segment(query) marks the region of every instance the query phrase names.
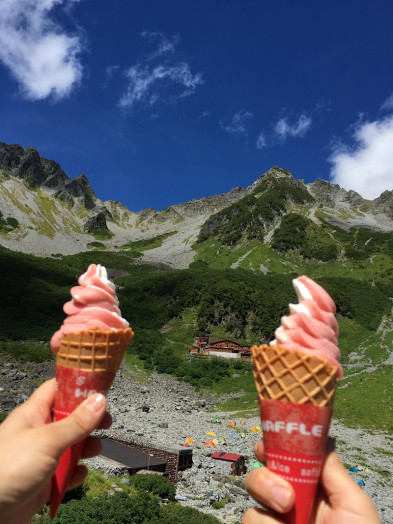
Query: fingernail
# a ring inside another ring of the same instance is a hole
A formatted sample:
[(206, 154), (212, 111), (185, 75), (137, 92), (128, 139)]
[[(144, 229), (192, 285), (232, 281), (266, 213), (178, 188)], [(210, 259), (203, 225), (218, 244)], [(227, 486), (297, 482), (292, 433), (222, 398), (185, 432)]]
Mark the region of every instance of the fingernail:
[(279, 485), (274, 485), (271, 492), (272, 496), (272, 503), (276, 506), (274, 509), (286, 510), (290, 499), (291, 493), (289, 489), (283, 486)]
[(88, 398), (85, 403), (85, 405), (86, 409), (94, 413), (96, 413), (102, 410), (103, 406), (104, 406), (105, 398), (103, 394), (99, 394), (97, 395), (93, 395)]

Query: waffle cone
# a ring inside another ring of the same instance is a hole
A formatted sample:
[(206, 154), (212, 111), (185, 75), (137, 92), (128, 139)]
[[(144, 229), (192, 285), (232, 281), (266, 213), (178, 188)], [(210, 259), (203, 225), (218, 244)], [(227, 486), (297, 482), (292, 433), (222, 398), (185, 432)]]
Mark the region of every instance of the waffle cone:
[(281, 345), (262, 345), (251, 347), (253, 371), (259, 399), (268, 399), (301, 404), (310, 404), (322, 407), (331, 407), (333, 404), (337, 380), (337, 366), (329, 365), (326, 360), (300, 351), (290, 351)]
[(101, 372), (105, 372), (114, 374), (118, 371), (124, 355), (134, 334), (131, 328), (103, 331), (97, 328), (92, 328), (74, 333), (69, 333), (64, 335), (61, 340), (59, 349), (56, 360), (56, 365), (79, 370)]

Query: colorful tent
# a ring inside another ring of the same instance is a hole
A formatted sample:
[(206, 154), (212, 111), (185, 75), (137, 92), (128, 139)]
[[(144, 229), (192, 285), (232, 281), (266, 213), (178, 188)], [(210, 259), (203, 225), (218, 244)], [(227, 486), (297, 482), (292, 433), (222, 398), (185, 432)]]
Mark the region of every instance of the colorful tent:
[(236, 423), (232, 421), (231, 420), (228, 424), (228, 426), (235, 427), (236, 425)]
[(251, 426), (251, 431), (252, 431), (256, 432), (261, 430), (261, 427), (259, 426), (253, 426), (252, 428)]
[(244, 424), (244, 421), (242, 420), (240, 420), (239, 424)]
[(233, 439), (238, 438), (238, 435), (236, 434), (232, 434), (232, 436), (231, 436)]
[(193, 444), (194, 442), (195, 441), (191, 438), (187, 438), (185, 441), (185, 443), (189, 444)]
[(252, 462), (251, 465), (253, 467), (261, 467), (261, 463), (258, 461), (254, 461), (256, 462)]
[(208, 433), (207, 431), (207, 435), (211, 436), (215, 436), (217, 434), (213, 431), (209, 431)]
[(215, 443), (214, 445), (213, 441), (209, 441), (205, 443), (204, 442), (204, 446), (206, 446), (215, 447)]

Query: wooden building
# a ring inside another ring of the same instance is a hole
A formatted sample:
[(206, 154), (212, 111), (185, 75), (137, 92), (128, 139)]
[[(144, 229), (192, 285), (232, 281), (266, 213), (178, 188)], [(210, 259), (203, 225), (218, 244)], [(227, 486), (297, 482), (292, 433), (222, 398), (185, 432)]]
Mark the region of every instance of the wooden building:
[(215, 341), (210, 341), (208, 337), (194, 337), (194, 343), (190, 350), (190, 354), (198, 354), (228, 358), (243, 359), (251, 359), (251, 353), (250, 346), (245, 346), (231, 339), (223, 339)]

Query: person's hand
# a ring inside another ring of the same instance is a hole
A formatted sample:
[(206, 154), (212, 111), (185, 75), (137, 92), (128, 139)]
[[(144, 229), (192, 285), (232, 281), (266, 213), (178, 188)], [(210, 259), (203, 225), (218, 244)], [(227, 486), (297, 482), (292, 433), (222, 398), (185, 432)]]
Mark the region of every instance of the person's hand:
[[(51, 479), (55, 471), (60, 457), (68, 447), (86, 438), (96, 428), (107, 429), (111, 424), (111, 416), (105, 411), (107, 405), (105, 397), (100, 394), (93, 395), (84, 401), (71, 415), (60, 421), (51, 423), (51, 410), (54, 404), (55, 388), (55, 379), (51, 379), (39, 387), (26, 402), (12, 411), (0, 426), (0, 523), (5, 524), (21, 524), (29, 522), (35, 513), (39, 511), (50, 498), (51, 488)], [(101, 447), (99, 439), (92, 437), (88, 437), (82, 458), (89, 458), (99, 454)], [(78, 465), (67, 489), (72, 489), (81, 484), (87, 475), (87, 467)]]
[[(382, 524), (376, 510), (369, 497), (352, 479), (342, 464), (334, 451), (328, 451), (322, 469), (313, 514), (310, 519), (310, 523), (315, 524)], [(276, 524), (286, 522), (280, 518), (280, 513), (285, 513), (291, 510), (295, 501), (295, 495), (293, 489), (289, 483), (264, 467), (260, 467), (250, 472), (246, 479), (246, 488), (249, 493), (257, 502), (275, 511), (271, 512), (265, 511), (260, 508), (252, 508), (246, 511), (243, 518), (243, 524)], [(259, 441), (255, 447), (255, 455), (261, 463), (265, 461), (265, 453), (263, 441)]]

